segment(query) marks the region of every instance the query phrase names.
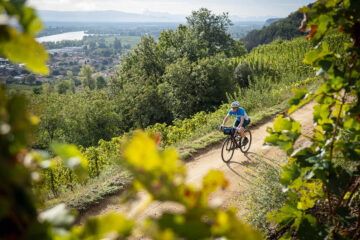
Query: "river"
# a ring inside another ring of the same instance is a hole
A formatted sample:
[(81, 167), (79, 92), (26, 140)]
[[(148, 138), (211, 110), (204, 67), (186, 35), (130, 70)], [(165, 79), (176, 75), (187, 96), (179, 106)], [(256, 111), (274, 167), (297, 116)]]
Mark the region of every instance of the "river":
[(79, 31), (75, 32), (68, 32), (60, 34), (52, 35), (48, 36), (40, 37), (36, 39), (39, 42), (56, 42), (66, 40), (82, 40), (84, 36), (86, 36), (89, 34), (85, 34), (85, 31)]

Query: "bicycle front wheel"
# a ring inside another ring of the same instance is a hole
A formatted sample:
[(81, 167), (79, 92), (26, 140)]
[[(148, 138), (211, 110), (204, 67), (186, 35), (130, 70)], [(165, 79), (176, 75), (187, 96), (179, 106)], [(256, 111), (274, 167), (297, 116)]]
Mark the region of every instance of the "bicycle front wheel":
[(222, 149), (221, 152), (221, 156), (223, 161), (227, 163), (228, 162), (232, 159), (236, 146), (230, 135), (229, 137), (227, 137), (223, 143)]
[(245, 145), (244, 142), (244, 138), (241, 138), (240, 145), (239, 149), (240, 147), (241, 152), (246, 153), (250, 148), (252, 142), (252, 138), (251, 131), (247, 129), (245, 129), (244, 134), (247, 137), (248, 141)]

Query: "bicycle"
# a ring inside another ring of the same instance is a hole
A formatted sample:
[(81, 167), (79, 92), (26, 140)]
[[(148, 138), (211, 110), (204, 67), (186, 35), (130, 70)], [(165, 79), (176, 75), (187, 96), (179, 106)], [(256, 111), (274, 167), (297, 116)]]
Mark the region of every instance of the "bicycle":
[(228, 162), (232, 159), (235, 149), (239, 148), (241, 152), (246, 153), (249, 149), (251, 145), (252, 139), (251, 131), (247, 128), (245, 127), (244, 133), (247, 138), (248, 138), (248, 142), (247, 144), (243, 144), (243, 139), (240, 134), (235, 134), (235, 128), (233, 127), (224, 127), (222, 130), (225, 135), (229, 135), (224, 141), (222, 146), (221, 155), (223, 161), (227, 163)]

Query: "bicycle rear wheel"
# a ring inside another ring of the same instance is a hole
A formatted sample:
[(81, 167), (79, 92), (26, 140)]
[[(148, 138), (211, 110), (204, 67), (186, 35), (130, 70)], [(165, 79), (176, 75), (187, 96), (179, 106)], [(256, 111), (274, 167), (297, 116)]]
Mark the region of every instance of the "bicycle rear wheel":
[(221, 152), (221, 156), (223, 161), (227, 163), (228, 162), (232, 159), (236, 146), (230, 135), (229, 137), (227, 137), (223, 143), (222, 149)]
[(252, 142), (252, 138), (251, 131), (249, 129), (245, 129), (244, 134), (248, 139), (248, 143), (245, 145), (243, 144), (244, 138), (241, 138), (240, 145), (239, 149), (240, 147), (241, 152), (246, 153), (250, 148)]

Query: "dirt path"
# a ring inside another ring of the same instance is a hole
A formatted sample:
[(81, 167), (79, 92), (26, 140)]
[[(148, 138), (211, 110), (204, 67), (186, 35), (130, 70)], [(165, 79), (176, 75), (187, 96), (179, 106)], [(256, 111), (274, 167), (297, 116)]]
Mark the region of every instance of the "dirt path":
[[(252, 136), (252, 144), (249, 152), (245, 155), (238, 150), (236, 150), (232, 159), (229, 163), (225, 164), (221, 159), (221, 145), (216, 146), (205, 153), (197, 157), (193, 161), (186, 163), (187, 173), (187, 181), (196, 185), (201, 184), (202, 178), (209, 170), (214, 169), (223, 171), (226, 177), (230, 181), (230, 186), (225, 190), (212, 195), (210, 201), (218, 202), (222, 202), (222, 206), (225, 208), (229, 206), (238, 206), (234, 199), (251, 186), (257, 176), (252, 175), (252, 170), (264, 164), (279, 165), (285, 158), (285, 154), (278, 149), (273, 147), (265, 149), (263, 147), (264, 138), (268, 135), (266, 132), (266, 128), (273, 125), (274, 120), (271, 120), (266, 123), (255, 128), (251, 128)], [(155, 216), (166, 210), (178, 211), (180, 207), (170, 203), (165, 203), (153, 202), (143, 211), (139, 214), (134, 214), (146, 199), (145, 193), (139, 193), (139, 200), (131, 205), (124, 206), (119, 204), (120, 196), (113, 196), (105, 200), (98, 206), (93, 208), (83, 215), (82, 219), (93, 216), (106, 214), (112, 212), (117, 212), (135, 216), (140, 219), (149, 216)], [(296, 120), (300, 121), (303, 134), (310, 134), (313, 125), (312, 118), (313, 107), (315, 103), (311, 102), (300, 109), (291, 115)], [(307, 143), (306, 139), (300, 138), (296, 145), (300, 146)]]

